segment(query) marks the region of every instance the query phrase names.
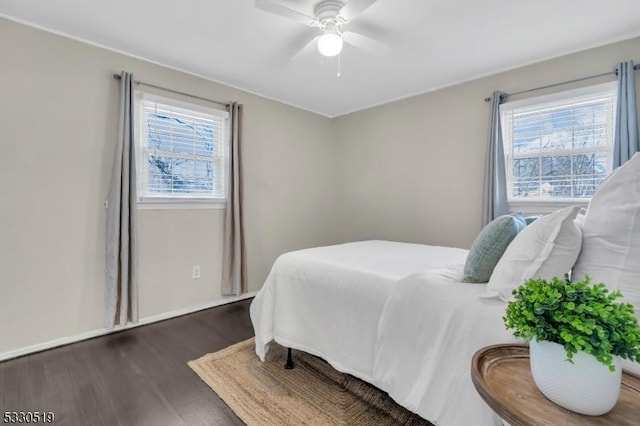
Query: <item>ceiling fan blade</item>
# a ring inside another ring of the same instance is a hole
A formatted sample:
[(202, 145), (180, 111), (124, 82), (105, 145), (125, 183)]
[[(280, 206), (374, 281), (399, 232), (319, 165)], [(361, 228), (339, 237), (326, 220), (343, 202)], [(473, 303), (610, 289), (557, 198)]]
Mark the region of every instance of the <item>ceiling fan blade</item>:
[(363, 50), (371, 54), (377, 55), (381, 56), (386, 54), (389, 49), (387, 45), (383, 43), (358, 33), (347, 31), (342, 33), (342, 37), (344, 42)]
[(347, 21), (350, 21), (354, 19), (370, 6), (378, 0), (349, 0), (344, 7), (340, 10), (339, 15)]
[(305, 24), (311, 26), (315, 25), (317, 22), (315, 18), (306, 15), (277, 2), (272, 0), (255, 0), (255, 6), (260, 9), (297, 21)]
[(317, 36), (312, 39), (303, 47), (296, 53), (292, 56), (291, 61), (296, 62), (308, 57), (312, 55), (317, 49), (317, 43), (320, 36)]

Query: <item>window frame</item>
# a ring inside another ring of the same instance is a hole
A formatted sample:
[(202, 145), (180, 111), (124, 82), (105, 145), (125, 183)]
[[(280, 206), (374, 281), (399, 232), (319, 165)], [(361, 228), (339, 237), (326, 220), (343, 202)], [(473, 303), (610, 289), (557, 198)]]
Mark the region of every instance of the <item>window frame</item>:
[[(134, 97), (135, 104), (134, 113), (134, 137), (136, 154), (137, 192), (137, 209), (156, 209), (160, 210), (173, 209), (225, 209), (228, 201), (228, 185), (230, 161), (229, 160), (230, 148), (229, 115), (228, 111), (181, 100), (140, 90), (134, 90)], [(147, 130), (143, 105), (145, 101), (149, 101), (176, 108), (187, 110), (200, 115), (221, 117), (222, 121), (221, 129), (222, 133), (221, 143), (225, 146), (222, 161), (224, 169), (224, 178), (223, 187), (224, 197), (204, 197), (200, 195), (147, 195), (148, 175), (149, 166), (144, 162), (148, 155)]]
[[(615, 104), (617, 96), (617, 81), (603, 83), (577, 88), (505, 103), (500, 105), (500, 116), (507, 188), (507, 203), (510, 211), (518, 211), (529, 214), (549, 213), (563, 207), (575, 205), (586, 207), (592, 198), (531, 197), (514, 198), (511, 184), (513, 180), (513, 146), (510, 136), (510, 129), (511, 123), (506, 120), (505, 116), (512, 113), (516, 110), (525, 110), (529, 108), (533, 110), (549, 108), (562, 105), (572, 98), (596, 96), (600, 94), (614, 95), (614, 105), (611, 118), (612, 124), (610, 137), (611, 145), (607, 148), (595, 146), (584, 150), (590, 152), (598, 151), (607, 153), (608, 177), (612, 171), (613, 144), (615, 129), (616, 111)], [(553, 156), (564, 154), (568, 155), (579, 154), (580, 150), (556, 150)], [(532, 158), (542, 157), (546, 153), (541, 152), (531, 154)]]

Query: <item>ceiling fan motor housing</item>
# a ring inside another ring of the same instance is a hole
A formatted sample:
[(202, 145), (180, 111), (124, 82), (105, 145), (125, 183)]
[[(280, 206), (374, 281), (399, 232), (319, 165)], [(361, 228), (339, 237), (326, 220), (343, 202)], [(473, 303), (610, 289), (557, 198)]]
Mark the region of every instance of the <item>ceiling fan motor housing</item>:
[(320, 28), (324, 31), (328, 28), (335, 27), (339, 31), (342, 24), (346, 23), (346, 20), (339, 15), (340, 10), (344, 7), (345, 3), (344, 1), (336, 0), (323, 0), (316, 5), (314, 11), (317, 19), (320, 24)]

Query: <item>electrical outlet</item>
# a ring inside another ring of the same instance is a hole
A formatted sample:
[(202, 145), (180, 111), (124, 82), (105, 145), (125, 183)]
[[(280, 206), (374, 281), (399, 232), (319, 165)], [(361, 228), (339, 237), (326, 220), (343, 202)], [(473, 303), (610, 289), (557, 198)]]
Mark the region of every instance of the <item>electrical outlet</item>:
[(200, 270), (200, 266), (198, 265), (194, 265), (192, 268), (192, 279), (199, 279), (201, 271)]

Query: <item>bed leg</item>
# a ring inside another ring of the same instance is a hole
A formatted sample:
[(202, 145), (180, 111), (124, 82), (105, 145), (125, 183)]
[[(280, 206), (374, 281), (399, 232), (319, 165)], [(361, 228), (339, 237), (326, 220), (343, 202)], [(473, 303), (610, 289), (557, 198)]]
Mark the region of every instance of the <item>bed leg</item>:
[(287, 369), (292, 369), (294, 368), (294, 364), (292, 358), (292, 350), (291, 348), (287, 348), (287, 357), (286, 362), (284, 368)]

